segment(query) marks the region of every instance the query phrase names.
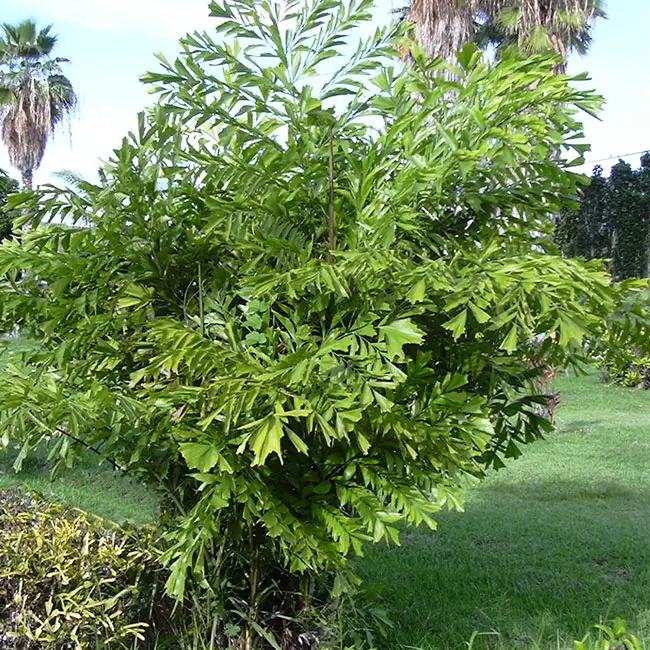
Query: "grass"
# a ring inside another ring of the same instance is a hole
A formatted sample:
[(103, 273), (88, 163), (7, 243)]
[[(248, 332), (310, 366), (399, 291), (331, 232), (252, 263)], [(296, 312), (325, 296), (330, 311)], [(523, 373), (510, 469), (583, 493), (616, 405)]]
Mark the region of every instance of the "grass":
[(650, 392), (602, 386), (596, 376), (558, 378), (557, 387), (564, 395), (558, 414), (558, 432), (526, 448), (523, 457), (495, 473), (468, 495), (465, 513), (443, 512), (436, 532), (419, 529), (404, 534), (401, 548), (372, 547), (357, 567), (367, 580), (384, 584), (383, 601), (394, 624), (381, 648), (453, 649), (465, 647), (474, 632), (473, 648), (517, 649), (522, 648), (571, 648), (593, 623), (619, 616), (628, 619), (630, 629), (644, 638), (650, 638)]
[(19, 487), (42, 494), (47, 498), (74, 506), (121, 524), (127, 520), (141, 524), (153, 521), (156, 515), (157, 505), (156, 496), (138, 483), (106, 466), (98, 466), (97, 458), (90, 451), (82, 462), (72, 469), (65, 470), (52, 479), (46, 453), (38, 453), (27, 458), (20, 473), (16, 474), (12, 466), (18, 451), (10, 447), (4, 449), (0, 446), (0, 488)]

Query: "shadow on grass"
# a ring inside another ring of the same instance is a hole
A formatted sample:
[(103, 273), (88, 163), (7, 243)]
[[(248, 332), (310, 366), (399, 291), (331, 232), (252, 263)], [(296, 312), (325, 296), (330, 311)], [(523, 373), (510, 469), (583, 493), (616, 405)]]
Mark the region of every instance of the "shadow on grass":
[(592, 419), (594, 420), (585, 420), (577, 419), (575, 420), (567, 420), (563, 425), (563, 429), (560, 433), (574, 433), (580, 430), (590, 429), (602, 423), (602, 420)]
[(494, 493), (502, 493), (522, 500), (546, 503), (550, 501), (556, 502), (569, 501), (579, 502), (583, 501), (600, 502), (620, 499), (634, 501), (639, 497), (638, 491), (611, 480), (604, 480), (593, 483), (587, 483), (577, 480), (572, 483), (565, 481), (557, 481), (542, 483), (536, 481), (532, 484), (493, 484), (490, 489)]
[(435, 650), (465, 647), (473, 632), (488, 633), (475, 638), (473, 648), (571, 648), (593, 623), (617, 615), (629, 620), (638, 634), (650, 636), (650, 493), (614, 483), (584, 486), (580, 480), (528, 484), (492, 484), (476, 491), (464, 513), (442, 513), (437, 533), (420, 529), (404, 533), (402, 548), (368, 547), (366, 558), (357, 564), (365, 579), (385, 584), (384, 601), (394, 625), (383, 649), (412, 647)]

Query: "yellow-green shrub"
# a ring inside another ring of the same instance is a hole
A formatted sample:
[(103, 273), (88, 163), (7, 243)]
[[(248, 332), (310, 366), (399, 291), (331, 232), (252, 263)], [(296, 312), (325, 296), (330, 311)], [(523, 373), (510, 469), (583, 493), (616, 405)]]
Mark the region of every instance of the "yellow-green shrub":
[(143, 639), (148, 626), (146, 622), (156, 577), (154, 566), (155, 554), (151, 532), (114, 526), (107, 527), (105, 521), (90, 517), (82, 511), (55, 504), (48, 504), (14, 490), (0, 491), (0, 647), (21, 649), (40, 648), (82, 648), (133, 647), (135, 638)]

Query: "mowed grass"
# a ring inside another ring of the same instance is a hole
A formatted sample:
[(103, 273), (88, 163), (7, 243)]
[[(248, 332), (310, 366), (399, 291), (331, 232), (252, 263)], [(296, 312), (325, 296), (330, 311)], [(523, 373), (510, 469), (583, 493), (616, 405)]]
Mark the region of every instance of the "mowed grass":
[(21, 473), (16, 473), (13, 468), (13, 463), (17, 455), (17, 450), (11, 447), (4, 448), (0, 447), (0, 488), (17, 487), (42, 494), (47, 499), (64, 503), (76, 507), (118, 523), (128, 520), (139, 524), (151, 522), (155, 519), (157, 511), (157, 500), (153, 493), (137, 482), (105, 465), (100, 465), (97, 457), (89, 451), (80, 463), (72, 469), (66, 469), (51, 478), (51, 464), (47, 459), (47, 454), (42, 451), (29, 456), (25, 461)]
[(468, 494), (465, 513), (445, 512), (440, 517), (437, 532), (418, 528), (403, 535), (401, 548), (371, 547), (357, 568), (368, 581), (384, 584), (383, 602), (394, 625), (380, 648), (452, 649), (465, 647), (474, 632), (473, 649), (571, 648), (593, 623), (619, 616), (628, 620), (629, 628), (645, 639), (650, 639), (650, 393), (601, 385), (597, 376), (559, 378), (555, 387), (564, 394), (557, 416), (558, 432), (525, 448), (523, 457), (489, 476), (487, 480)]

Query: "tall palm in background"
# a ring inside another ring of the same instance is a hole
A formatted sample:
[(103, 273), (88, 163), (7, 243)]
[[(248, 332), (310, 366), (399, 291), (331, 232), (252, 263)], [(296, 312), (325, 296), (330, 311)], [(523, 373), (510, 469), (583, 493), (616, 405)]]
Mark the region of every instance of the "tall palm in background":
[(415, 25), (415, 38), (431, 55), (440, 55), (446, 58), (455, 51), (461, 48), (464, 43), (475, 39), (476, 31), (475, 15), (477, 11), (478, 0), (412, 0), (407, 13), (408, 17)]
[(41, 164), (49, 138), (53, 133), (75, 109), (77, 101), (71, 82), (62, 74), (61, 65), (66, 59), (51, 57), (58, 38), (50, 32), (52, 25), (39, 30), (33, 21), (27, 20), (16, 25), (3, 24), (0, 30), (0, 119), (3, 141), (8, 150), (10, 163), (21, 172), (23, 188), (31, 189), (34, 171)]
[(483, 44), (492, 43), (500, 49), (515, 44), (525, 55), (550, 50), (557, 52), (565, 63), (569, 53), (574, 50), (584, 54), (589, 48), (593, 26), (597, 19), (605, 16), (603, 0), (412, 0), (408, 16), (416, 25), (416, 37), (430, 53), (447, 56), (467, 41), (474, 40)]

